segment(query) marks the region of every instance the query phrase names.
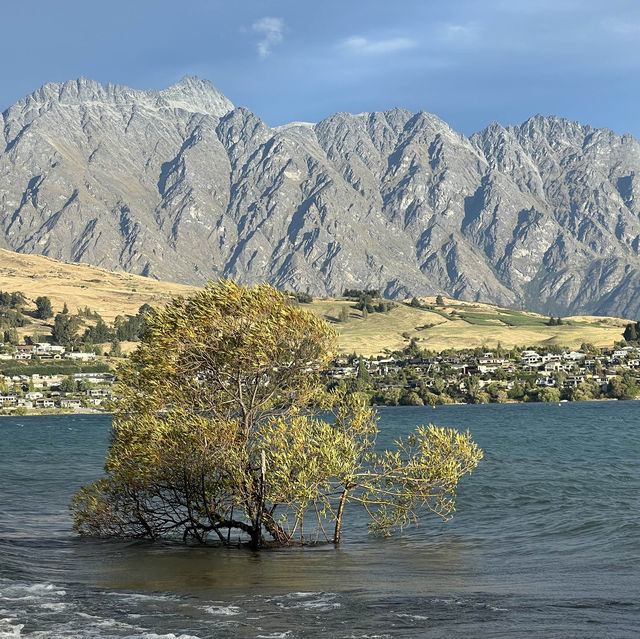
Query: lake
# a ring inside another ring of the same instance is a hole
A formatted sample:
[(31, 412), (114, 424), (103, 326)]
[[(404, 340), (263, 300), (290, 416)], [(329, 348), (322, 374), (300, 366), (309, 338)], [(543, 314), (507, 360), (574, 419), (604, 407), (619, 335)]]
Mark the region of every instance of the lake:
[(109, 435), (110, 417), (88, 415), (2, 418), (0, 427), (0, 637), (65, 638), (78, 637), (166, 639), (224, 637), (244, 638), (489, 637), (633, 637), (640, 633), (640, 402), (593, 402), (587, 403), (383, 408), (380, 413), (380, 444), (387, 445), (419, 424), (432, 423), (469, 430), (486, 455), (476, 470), (459, 485), (456, 517), (445, 524), (433, 515), (387, 540), (369, 536), (355, 504), (345, 520), (343, 545), (254, 552), (237, 548), (204, 548), (165, 543), (97, 541), (73, 536), (68, 503), (80, 486), (100, 477)]

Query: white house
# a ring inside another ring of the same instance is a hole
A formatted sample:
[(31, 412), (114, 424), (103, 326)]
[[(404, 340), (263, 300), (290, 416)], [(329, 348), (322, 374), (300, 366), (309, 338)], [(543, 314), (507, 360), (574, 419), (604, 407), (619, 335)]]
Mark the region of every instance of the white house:
[(66, 352), (64, 355), (65, 358), (69, 359), (86, 361), (90, 361), (95, 360), (96, 355), (92, 352)]
[(534, 351), (525, 351), (522, 353), (521, 364), (527, 366), (536, 365), (540, 363), (542, 358), (539, 354)]

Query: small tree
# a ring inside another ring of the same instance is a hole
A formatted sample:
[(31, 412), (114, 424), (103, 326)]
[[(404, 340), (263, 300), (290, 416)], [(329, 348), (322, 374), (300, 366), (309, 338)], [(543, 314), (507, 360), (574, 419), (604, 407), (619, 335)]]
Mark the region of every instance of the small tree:
[(120, 342), (116, 337), (111, 344), (110, 356), (113, 357), (122, 357), (123, 354)]
[(636, 324), (631, 323), (626, 326), (623, 335), (624, 340), (628, 342), (634, 342), (638, 341), (639, 337), (638, 329), (639, 327), (639, 323), (634, 323)]
[(357, 390), (363, 390), (370, 382), (370, 375), (364, 363), (364, 361), (361, 356), (359, 359), (356, 380)]
[[(376, 416), (358, 394), (323, 393), (317, 375), (333, 356), (335, 335), (327, 323), (288, 302), (287, 296), (264, 284), (252, 290), (223, 280), (186, 299), (177, 298), (163, 310), (152, 313), (143, 340), (128, 362), (119, 368), (121, 398), (114, 417), (114, 431), (106, 462), (106, 477), (82, 489), (73, 502), (76, 529), (82, 534), (112, 537), (180, 537), (204, 543), (210, 536), (227, 545), (234, 531), (247, 537), (252, 547), (305, 543), (319, 535), (339, 544), (344, 510), (349, 503), (361, 503), (372, 516), (372, 529), (384, 534), (415, 519), (421, 505), (447, 519), (452, 515), (457, 481), (476, 466), (482, 454), (467, 434), (432, 426), (417, 429), (392, 452), (375, 453)], [(310, 534), (309, 519), (315, 532)]]
[(47, 319), (53, 316), (53, 311), (52, 304), (50, 298), (45, 296), (40, 297), (36, 298), (36, 316), (40, 319)]
[(70, 393), (77, 391), (77, 385), (76, 381), (73, 376), (67, 376), (60, 384), (59, 389), (61, 392)]
[(59, 344), (69, 346), (75, 343), (78, 326), (78, 322), (77, 318), (71, 316), (67, 313), (58, 313), (55, 317), (52, 333), (53, 340)]
[(442, 307), (445, 305), (444, 300), (441, 294), (437, 294), (435, 302), (437, 306)]

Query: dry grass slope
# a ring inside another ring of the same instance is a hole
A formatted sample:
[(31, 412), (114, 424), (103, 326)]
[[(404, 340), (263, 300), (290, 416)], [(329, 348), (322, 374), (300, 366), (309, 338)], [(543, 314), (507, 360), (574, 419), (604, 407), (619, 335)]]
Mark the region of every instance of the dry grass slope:
[[(135, 315), (142, 304), (163, 305), (176, 295), (187, 295), (197, 289), (193, 287), (112, 271), (80, 263), (66, 263), (43, 256), (20, 254), (0, 248), (0, 291), (21, 291), (27, 296), (27, 310), (35, 310), (35, 299), (40, 296), (48, 296), (52, 302), (54, 313), (60, 312), (66, 302), (71, 313), (75, 313), (77, 309), (88, 307), (97, 312), (109, 323), (118, 315)], [(36, 332), (45, 335), (50, 332), (52, 320), (43, 322), (34, 318), (32, 323), (20, 329), (18, 333), (31, 335)]]
[[(623, 327), (629, 321), (617, 318), (582, 316), (563, 318), (564, 325), (547, 327), (547, 317), (533, 313), (508, 309), (486, 304), (465, 302), (445, 298), (443, 307), (437, 307), (432, 311), (400, 304), (388, 313), (372, 313), (364, 320), (361, 312), (354, 308), (354, 303), (347, 300), (327, 299), (316, 300), (310, 307), (317, 314), (332, 322), (339, 333), (340, 352), (374, 355), (400, 349), (409, 344), (411, 338), (417, 339), (420, 347), (438, 351), (450, 348), (456, 349), (486, 345), (490, 349), (500, 343), (506, 348), (518, 345), (555, 345), (577, 347), (586, 341), (598, 346), (610, 346), (621, 338)], [(337, 322), (343, 306), (349, 307), (349, 321)], [(423, 305), (435, 305), (435, 298), (422, 298)]]
[[(586, 341), (599, 346), (608, 346), (621, 339), (623, 327), (629, 321), (616, 318), (582, 316), (564, 319), (565, 324), (560, 326), (545, 326), (547, 318), (533, 313), (502, 308), (488, 304), (464, 302), (445, 298), (445, 305), (432, 311), (399, 304), (388, 313), (371, 313), (365, 320), (352, 302), (344, 299), (318, 299), (305, 307), (333, 323), (339, 334), (340, 352), (373, 355), (403, 348), (415, 337), (421, 347), (438, 351), (448, 348), (460, 348), (486, 345), (489, 349), (499, 342), (504, 346), (557, 344), (575, 347)], [(29, 302), (28, 308), (34, 309), (37, 296), (48, 296), (52, 301), (55, 313), (61, 311), (66, 301), (71, 313), (86, 306), (98, 312), (109, 323), (118, 315), (129, 314), (134, 315), (142, 304), (162, 305), (176, 295), (188, 295), (197, 289), (193, 287), (103, 269), (85, 264), (62, 262), (42, 256), (20, 254), (0, 249), (0, 290), (24, 292)], [(21, 334), (49, 334), (52, 321), (44, 322), (34, 319), (32, 323), (19, 330)], [(338, 322), (342, 307), (350, 309), (348, 322)], [(422, 298), (424, 305), (435, 305), (435, 298)]]

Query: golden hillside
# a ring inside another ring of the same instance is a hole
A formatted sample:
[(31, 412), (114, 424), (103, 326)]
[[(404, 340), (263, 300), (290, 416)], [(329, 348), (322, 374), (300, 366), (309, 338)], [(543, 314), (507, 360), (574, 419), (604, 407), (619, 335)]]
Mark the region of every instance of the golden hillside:
[[(630, 321), (617, 318), (582, 316), (564, 318), (561, 326), (547, 326), (548, 316), (481, 303), (466, 302), (444, 298), (444, 307), (435, 307), (435, 298), (420, 298), (423, 305), (434, 306), (433, 310), (411, 307), (406, 304), (399, 304), (387, 313), (369, 313), (365, 320), (361, 312), (355, 309), (352, 301), (336, 299), (323, 299), (314, 301), (311, 307), (317, 314), (332, 322), (339, 334), (340, 352), (368, 355), (382, 354), (386, 351), (398, 350), (409, 344), (411, 338), (416, 338), (421, 348), (439, 351), (449, 348), (460, 349), (486, 345), (490, 349), (499, 343), (506, 348), (518, 345), (553, 345), (577, 347), (586, 342), (599, 346), (609, 346), (620, 340), (624, 326)], [(338, 322), (343, 305), (349, 308), (348, 322)]]
[[(464, 302), (445, 298), (443, 307), (435, 307), (435, 298), (421, 298), (422, 304), (434, 306), (432, 311), (399, 303), (388, 313), (370, 313), (365, 320), (352, 301), (344, 299), (317, 299), (306, 307), (333, 324), (339, 335), (340, 352), (374, 355), (405, 347), (411, 338), (416, 338), (421, 347), (438, 351), (448, 348), (464, 348), (486, 345), (489, 349), (500, 342), (502, 346), (555, 344), (576, 347), (586, 341), (598, 346), (609, 346), (621, 338), (623, 327), (629, 320), (605, 317), (581, 316), (565, 318), (562, 326), (546, 326), (547, 318), (538, 314), (479, 303)], [(163, 305), (173, 296), (190, 294), (196, 287), (166, 282), (78, 263), (67, 263), (41, 256), (20, 254), (0, 249), (0, 290), (24, 292), (29, 303), (27, 309), (34, 309), (37, 296), (48, 296), (52, 301), (55, 313), (61, 311), (65, 302), (72, 313), (87, 306), (111, 323), (117, 315), (130, 314), (135, 315), (142, 304)], [(33, 319), (32, 323), (20, 329), (20, 334), (49, 333), (52, 320), (45, 322)], [(341, 309), (346, 306), (350, 315), (346, 322), (339, 322)]]
[(65, 302), (72, 313), (87, 306), (96, 311), (109, 323), (118, 315), (125, 314), (135, 315), (142, 304), (161, 305), (176, 295), (186, 295), (195, 290), (194, 287), (168, 282), (163, 282), (122, 272), (114, 272), (86, 264), (61, 262), (44, 256), (22, 254), (0, 249), (0, 290), (24, 292), (29, 302), (35, 304), (35, 299), (40, 296), (49, 296), (55, 312), (61, 311)]

